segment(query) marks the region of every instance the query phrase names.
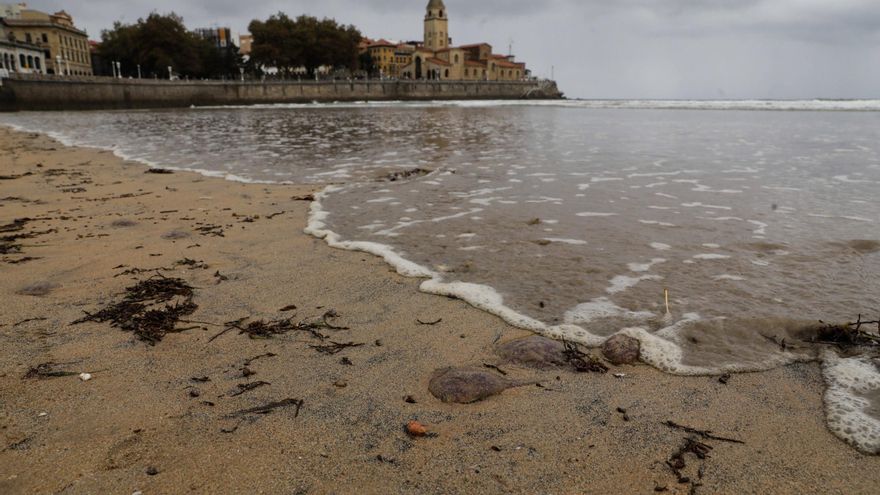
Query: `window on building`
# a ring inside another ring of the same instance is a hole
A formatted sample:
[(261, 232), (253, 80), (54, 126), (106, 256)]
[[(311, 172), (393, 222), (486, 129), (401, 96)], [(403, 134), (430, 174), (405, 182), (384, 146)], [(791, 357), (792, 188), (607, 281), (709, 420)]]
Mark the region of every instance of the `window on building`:
[(20, 62), (19, 66), (23, 69), (27, 67), (26, 62), (26, 57), (24, 54), (20, 54), (19, 61)]
[(39, 57), (35, 57), (34, 60), (34, 68), (38, 70), (42, 70), (40, 59)]
[(48, 35), (46, 33), (42, 33), (41, 37), (43, 42), (44, 43), (48, 43)]
[(445, 72), (445, 77), (448, 78), (449, 78), (449, 73), (450, 75), (449, 69), (446, 69)]
[(26, 33), (25, 36), (27, 44), (28, 43), (32, 43), (32, 37), (30, 33)]
[(454, 61), (457, 65), (459, 62), (459, 55), (457, 54), (456, 53), (454, 57)]
[(28, 69), (32, 69), (34, 66), (34, 61), (33, 56), (28, 56), (27, 59), (27, 67)]
[(444, 14), (444, 11), (442, 10), (440, 11), (439, 12), (439, 17), (441, 17), (442, 18)]

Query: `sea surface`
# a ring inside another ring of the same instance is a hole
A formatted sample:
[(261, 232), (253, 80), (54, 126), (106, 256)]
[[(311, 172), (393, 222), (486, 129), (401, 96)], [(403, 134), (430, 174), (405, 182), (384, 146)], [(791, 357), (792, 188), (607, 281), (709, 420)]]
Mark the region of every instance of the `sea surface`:
[(518, 326), (594, 347), (618, 332), (641, 340), (643, 361), (675, 374), (711, 374), (764, 370), (797, 361), (821, 360), (829, 387), (826, 396), (829, 428), (864, 452), (880, 453), (880, 375), (876, 353), (845, 354), (801, 343), (806, 331), (820, 320), (838, 322), (880, 318), (880, 101), (562, 101), (558, 102), (452, 102), (283, 105), (150, 111), (0, 114), (0, 124), (49, 134), (67, 144), (107, 148), (128, 159), (242, 181), (327, 184), (313, 205), (308, 231), (336, 247), (363, 250), (383, 257), (404, 275), (423, 277), (422, 291), (459, 297)]

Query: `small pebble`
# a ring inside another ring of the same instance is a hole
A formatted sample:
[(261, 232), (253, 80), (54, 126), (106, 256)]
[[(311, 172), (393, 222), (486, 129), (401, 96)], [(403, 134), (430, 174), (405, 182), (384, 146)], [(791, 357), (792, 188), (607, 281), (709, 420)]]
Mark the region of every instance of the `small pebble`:
[(426, 427), (417, 421), (413, 420), (407, 424), (406, 429), (407, 433), (412, 436), (417, 437), (422, 437), (426, 436), (428, 432)]
[(150, 466), (146, 468), (145, 473), (150, 476), (154, 476), (158, 474), (160, 474), (159, 473), (158, 469), (152, 466)]
[(79, 376), (80, 380), (84, 382), (92, 379), (92, 375), (88, 373), (81, 373)]

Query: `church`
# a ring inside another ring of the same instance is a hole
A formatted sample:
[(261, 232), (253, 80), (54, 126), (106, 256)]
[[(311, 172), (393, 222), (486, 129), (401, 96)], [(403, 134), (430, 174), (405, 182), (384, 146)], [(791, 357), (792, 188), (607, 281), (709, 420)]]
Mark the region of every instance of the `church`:
[(369, 41), (364, 46), (383, 76), (402, 79), (434, 80), (501, 81), (515, 81), (527, 79), (531, 76), (524, 63), (516, 62), (513, 55), (504, 55), (494, 54), (491, 45), (486, 43), (453, 46), (449, 31), (449, 23), (448, 12), (442, 0), (429, 0), (424, 21), (424, 37), (422, 42), (392, 43), (385, 40)]

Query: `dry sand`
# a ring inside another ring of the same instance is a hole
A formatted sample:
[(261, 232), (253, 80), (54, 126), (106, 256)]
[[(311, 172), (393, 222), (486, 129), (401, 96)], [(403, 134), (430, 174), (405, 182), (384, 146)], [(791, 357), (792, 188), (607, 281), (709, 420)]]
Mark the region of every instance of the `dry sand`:
[[(22, 252), (3, 255), (0, 270), (0, 493), (287, 493), (656, 493), (688, 493), (698, 481), (697, 493), (876, 493), (880, 484), (880, 458), (862, 455), (830, 434), (824, 426), (820, 369), (816, 364), (795, 365), (765, 373), (733, 376), (726, 385), (711, 377), (673, 377), (644, 366), (619, 367), (604, 375), (501, 366), (514, 378), (541, 380), (542, 386), (521, 387), (472, 405), (443, 404), (427, 392), (432, 371), (447, 366), (496, 364), (495, 343), (528, 335), (460, 301), (418, 293), (418, 280), (401, 278), (375, 257), (332, 249), (303, 233), (309, 202), (291, 198), (314, 191), (310, 187), (246, 185), (184, 173), (154, 175), (107, 152), (65, 147), (46, 137), (0, 129), (0, 226), (22, 217), (32, 218), (23, 232), (48, 232), (20, 242)], [(209, 342), (222, 328), (210, 325), (170, 335), (153, 347), (106, 323), (70, 324), (117, 299), (126, 287), (153, 274), (115, 276), (128, 269), (166, 267), (186, 258), (206, 263), (208, 269), (177, 266), (162, 275), (183, 278), (196, 287), (194, 320), (219, 324), (244, 317), (272, 320), (295, 315), (295, 322), (336, 309), (335, 323), (351, 330), (323, 330), (335, 341), (367, 344), (330, 357), (309, 347), (317, 342), (303, 331), (255, 341), (233, 330)], [(704, 461), (688, 453), (684, 473), (694, 483), (681, 483), (666, 464), (689, 435), (661, 424), (668, 420), (742, 440), (744, 445), (704, 439), (713, 449)], [(292, 407), (239, 421), (228, 414), (288, 398), (303, 400), (298, 416)], [(60, 369), (93, 374), (89, 382), (75, 376), (24, 380), (29, 368), (50, 361)], [(433, 438), (408, 438), (402, 426), (416, 418), (438, 435)], [(239, 383), (269, 381), (270, 385), (230, 398)], [(45, 281), (51, 289), (43, 296), (17, 294), (22, 288)], [(250, 363), (254, 376), (241, 377), (245, 360), (266, 353), (277, 354)], [(219, 225), (222, 237), (196, 230)], [(172, 231), (186, 234), (177, 240), (162, 237)], [(443, 322), (429, 327), (417, 323), (441, 318)], [(297, 312), (278, 311), (294, 303)]]

